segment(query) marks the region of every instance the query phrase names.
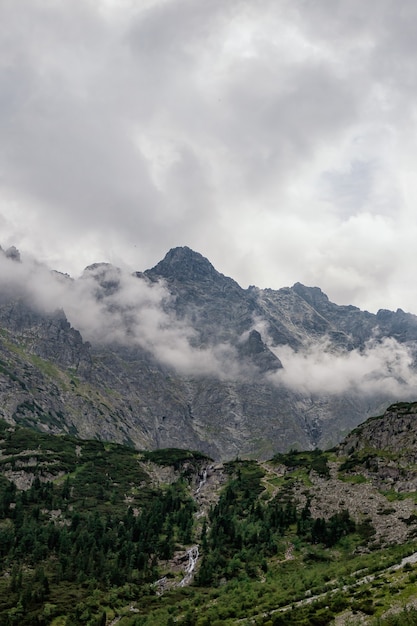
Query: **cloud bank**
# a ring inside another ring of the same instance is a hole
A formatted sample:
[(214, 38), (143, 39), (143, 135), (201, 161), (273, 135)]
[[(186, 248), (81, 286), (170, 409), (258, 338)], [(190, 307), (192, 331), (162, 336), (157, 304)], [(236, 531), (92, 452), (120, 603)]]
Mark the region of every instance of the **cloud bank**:
[(415, 153), (417, 146), (416, 96), (417, 8), (415, 1), (373, 0), (344, 0), (308, 2), (285, 0), (239, 0), (199, 2), (192, 0), (73, 0), (66, 2), (35, 0), (3, 0), (0, 4), (0, 224), (3, 242), (28, 250), (51, 266), (75, 275), (99, 257), (119, 266), (152, 267), (172, 246), (187, 245), (209, 257), (224, 274), (234, 276), (241, 284), (277, 288), (297, 282), (322, 288), (336, 302), (374, 310), (385, 307), (417, 312), (417, 295), (412, 288), (417, 252)]
[(220, 380), (251, 379), (256, 373), (256, 368), (239, 361), (236, 348), (226, 342), (206, 347), (195, 347), (199, 337), (188, 321), (178, 319), (173, 309), (173, 299), (163, 282), (153, 283), (108, 264), (97, 264), (86, 269), (80, 278), (75, 280), (66, 275), (51, 271), (45, 266), (33, 261), (17, 262), (0, 254), (0, 290), (3, 301), (18, 296), (39, 310), (51, 313), (59, 309), (63, 309), (71, 325), (80, 332), (84, 340), (96, 345), (105, 344), (109, 345), (138, 346), (146, 351), (161, 364), (172, 368), (179, 374), (197, 376), (214, 376)]
[(283, 364), (283, 369), (273, 375), (269, 378), (273, 384), (281, 385), (304, 394), (338, 394), (349, 393), (355, 395), (387, 394), (400, 399), (414, 397), (417, 383), (417, 372), (415, 368), (415, 356), (411, 347), (400, 343), (391, 337), (380, 340), (372, 339), (367, 342), (363, 350), (356, 349), (351, 351), (335, 351), (328, 340), (314, 343), (297, 353), (288, 346), (281, 346), (276, 350)]
[[(51, 271), (45, 266), (29, 259), (22, 262), (13, 250), (6, 255), (0, 253), (0, 292), (2, 302), (14, 297), (21, 297), (40, 311), (53, 312), (58, 309), (63, 309), (72, 326), (81, 332), (83, 339), (95, 345), (112, 344), (142, 348), (163, 366), (170, 368), (178, 374), (191, 377), (208, 376), (224, 381), (253, 382), (283, 386), (304, 395), (333, 394), (388, 394), (400, 398), (410, 397), (416, 388), (417, 380), (413, 348), (390, 338), (369, 340), (363, 350), (336, 351), (327, 338), (309, 345), (297, 352), (286, 346), (269, 346), (283, 364), (283, 369), (263, 375), (256, 367), (239, 355), (238, 348), (226, 342), (200, 346), (198, 334), (189, 318), (178, 319), (175, 313), (173, 297), (163, 282), (153, 282), (108, 264), (96, 264), (86, 269), (79, 279), (75, 280), (66, 275)], [(253, 326), (268, 342), (268, 323), (258, 316), (253, 322)], [(247, 340), (247, 332), (239, 340)]]

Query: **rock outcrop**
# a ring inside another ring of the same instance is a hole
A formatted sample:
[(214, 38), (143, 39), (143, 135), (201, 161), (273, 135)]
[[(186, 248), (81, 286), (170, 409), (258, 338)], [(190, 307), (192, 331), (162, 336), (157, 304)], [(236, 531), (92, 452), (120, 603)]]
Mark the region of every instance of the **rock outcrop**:
[[(229, 459), (238, 456), (265, 458), (294, 447), (300, 448), (329, 447), (367, 417), (394, 400), (383, 386), (365, 397), (355, 392), (312, 393), (284, 386), (277, 377), (284, 370), (279, 351), (284, 346), (297, 351), (324, 339), (332, 351), (362, 350), (370, 339), (393, 338), (413, 351), (417, 345), (417, 317), (400, 311), (372, 314), (352, 306), (337, 306), (317, 287), (310, 288), (299, 284), (277, 290), (240, 287), (236, 282), (217, 271), (207, 259), (188, 248), (174, 248), (154, 268), (130, 275), (129, 292), (151, 285), (164, 290), (168, 297), (158, 304), (166, 326), (170, 321), (183, 333), (183, 340), (198, 362), (215, 358), (210, 368), (182, 370), (159, 358), (150, 341), (141, 341), (141, 327), (135, 324), (134, 297), (127, 302), (120, 296), (123, 286), (122, 271), (108, 263), (96, 263), (87, 268), (78, 283), (91, 288), (90, 297), (103, 308), (108, 320), (115, 311), (124, 325), (124, 342), (106, 337), (88, 342), (68, 320), (66, 311), (44, 312), (27, 297), (18, 296), (10, 289), (0, 295), (0, 416), (11, 422), (21, 422), (41, 429), (126, 442), (139, 448), (178, 447), (201, 450), (216, 459)], [(66, 275), (55, 273), (55, 278), (63, 284), (78, 284)], [(13, 253), (6, 263), (20, 260)]]

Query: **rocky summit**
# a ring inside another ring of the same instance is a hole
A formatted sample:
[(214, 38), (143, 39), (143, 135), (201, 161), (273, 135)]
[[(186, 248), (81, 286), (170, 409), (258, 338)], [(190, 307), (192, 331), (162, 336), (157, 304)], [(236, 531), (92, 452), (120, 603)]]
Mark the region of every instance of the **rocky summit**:
[(77, 280), (26, 261), (14, 247), (0, 255), (0, 417), (12, 424), (30, 426), (40, 430), (125, 443), (142, 450), (172, 447), (198, 450), (219, 461), (238, 457), (265, 459), (293, 448), (304, 449), (325, 448), (341, 440), (347, 432), (394, 401), (412, 399), (415, 356), (417, 352), (417, 317), (401, 310), (370, 313), (353, 306), (334, 305), (319, 288), (296, 285), (279, 289), (241, 288), (238, 283), (218, 272), (206, 258), (186, 247), (171, 249), (163, 260), (150, 270), (127, 273), (107, 263), (92, 263)]

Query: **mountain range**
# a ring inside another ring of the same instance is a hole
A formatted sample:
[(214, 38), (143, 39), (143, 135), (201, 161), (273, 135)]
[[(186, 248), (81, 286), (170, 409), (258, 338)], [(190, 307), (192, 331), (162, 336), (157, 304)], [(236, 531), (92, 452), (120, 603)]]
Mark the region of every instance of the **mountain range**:
[(411, 399), (415, 396), (417, 341), (417, 316), (401, 311), (381, 310), (374, 314), (352, 306), (335, 305), (318, 287), (307, 287), (299, 283), (278, 290), (240, 287), (234, 280), (219, 273), (207, 259), (187, 247), (174, 248), (151, 270), (131, 272), (103, 262), (88, 266), (77, 280), (22, 258), (14, 247), (0, 253), (0, 417), (9, 423), (33, 427), (42, 431), (124, 443), (142, 450), (172, 447), (198, 450), (219, 461), (238, 457), (264, 459), (293, 448), (304, 449), (325, 448), (341, 440), (350, 430), (394, 401)]

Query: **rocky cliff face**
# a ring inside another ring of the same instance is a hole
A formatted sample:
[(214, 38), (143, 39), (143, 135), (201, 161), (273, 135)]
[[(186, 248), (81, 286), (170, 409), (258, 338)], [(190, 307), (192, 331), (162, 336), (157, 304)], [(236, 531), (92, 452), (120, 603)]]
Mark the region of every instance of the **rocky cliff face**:
[(368, 419), (365, 423), (352, 431), (338, 448), (341, 453), (365, 452), (371, 450), (397, 455), (400, 450), (403, 461), (414, 463), (417, 462), (417, 402), (400, 402), (392, 405), (382, 415)]
[[(219, 460), (243, 456), (266, 458), (292, 447), (304, 448), (325, 447), (341, 439), (342, 435), (394, 399), (383, 384), (364, 395), (352, 389), (322, 393), (286, 385), (280, 377), (286, 366), (280, 358), (280, 350), (291, 349), (296, 355), (316, 342), (327, 341), (326, 350), (347, 355), (364, 350), (370, 338), (392, 338), (412, 351), (417, 340), (417, 317), (403, 312), (380, 311), (376, 316), (353, 307), (334, 305), (320, 289), (296, 285), (278, 290), (242, 289), (235, 281), (220, 274), (207, 259), (187, 248), (175, 248), (152, 269), (129, 276), (128, 288), (121, 270), (100, 262), (87, 268), (78, 282), (59, 275), (56, 280), (70, 283), (73, 290), (80, 284), (82, 297), (70, 311), (47, 312), (20, 291), (6, 290), (0, 296), (0, 416), (8, 421), (28, 424), (41, 429), (125, 442), (140, 448), (179, 447), (198, 449)], [(74, 311), (94, 306), (98, 312), (81, 333), (74, 325)], [(22, 263), (17, 251), (7, 257), (9, 263)], [(107, 327), (100, 335), (100, 323)]]
[(415, 492), (417, 488), (417, 477), (415, 469), (417, 461), (417, 403), (400, 402), (392, 405), (381, 415), (370, 419), (352, 431), (337, 449), (339, 456), (347, 455), (349, 459), (346, 469), (352, 473), (361, 474), (378, 486), (380, 490), (402, 492)]

